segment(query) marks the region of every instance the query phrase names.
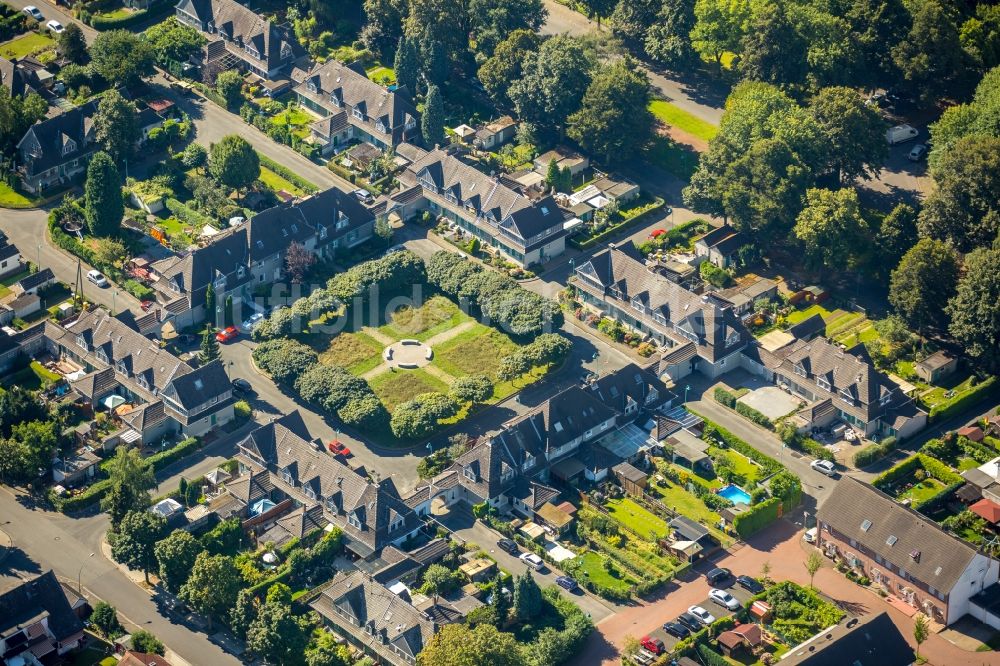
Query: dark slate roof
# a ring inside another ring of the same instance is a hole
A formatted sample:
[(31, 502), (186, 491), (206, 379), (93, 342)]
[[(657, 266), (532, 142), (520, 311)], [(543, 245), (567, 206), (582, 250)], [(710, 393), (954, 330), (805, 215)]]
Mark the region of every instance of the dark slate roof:
[[(896, 502), (892, 498), (869, 485), (846, 475), (836, 483), (833, 491), (820, 507), (816, 517), (820, 522), (831, 527), (843, 540), (852, 539), (896, 568), (905, 570), (909, 576), (946, 594), (951, 592), (976, 555), (976, 550), (962, 540), (948, 534), (935, 523), (917, 512)], [(892, 546), (886, 543), (892, 535), (897, 538)], [(919, 562), (910, 555), (919, 552)], [(864, 530), (865, 521), (872, 521)]]
[(226, 482), (225, 487), (228, 493), (248, 506), (263, 498), (269, 497), (274, 487), (268, 472), (264, 471), (256, 472), (252, 471), (241, 476)]
[(14, 631), (22, 629), (42, 619), (47, 618), (48, 629), (58, 641), (65, 639), (84, 630), (83, 624), (73, 611), (53, 571), (50, 570), (34, 579), (22, 581), (8, 577), (0, 580), (0, 636), (5, 636)]
[[(288, 60), (294, 59), (302, 52), (296, 39), (287, 26), (275, 24), (234, 0), (180, 0), (175, 8), (195, 17), (204, 24), (214, 23), (216, 30), (213, 36), (225, 37), (225, 45), (228, 50), (244, 60), (255, 63), (265, 71), (276, 69), (283, 63), (282, 50)], [(255, 48), (258, 58), (247, 51), (247, 47)]]
[[(343, 529), (348, 537), (365, 545), (377, 552), (391, 541), (404, 536), (418, 527), (420, 522), (414, 511), (404, 503), (390, 478), (376, 483), (296, 433), (285, 424), (283, 417), (251, 432), (238, 446), (240, 460), (258, 469), (265, 468), (272, 474), (272, 482), (303, 503), (322, 504), (330, 520)], [(350, 523), (352, 519), (361, 524), (359, 528)]]
[(612, 245), (576, 268), (577, 287), (600, 298), (618, 302), (622, 308), (630, 310), (652, 329), (657, 330), (680, 344), (690, 340), (698, 346), (698, 354), (713, 362), (744, 347), (752, 337), (728, 304), (707, 295), (699, 295), (647, 269), (633, 245), (630, 241), (621, 247)]
[(10, 92), (12, 97), (22, 97), (30, 92), (28, 80), (17, 66), (15, 61), (11, 61), (5, 58), (0, 57), (0, 83)]
[(330, 523), (325, 519), (322, 506), (316, 505), (309, 507), (303, 505), (276, 520), (274, 526), (266, 532), (257, 540), (261, 543), (272, 542), (280, 546), (294, 539), (299, 539), (316, 529), (322, 530)]
[(120, 416), (121, 420), (140, 433), (162, 422), (166, 417), (164, 406), (162, 400), (157, 400), (153, 402), (144, 404), (129, 412)]
[(915, 662), (915, 653), (888, 614), (883, 611), (844, 622), (798, 646), (783, 657), (781, 663), (790, 666), (909, 666)]
[(804, 340), (809, 340), (817, 336), (825, 333), (826, 327), (826, 323), (819, 314), (814, 314), (806, 319), (790, 327), (787, 332), (797, 339)]
[(207, 403), (212, 399), (219, 397), (231, 389), (230, 381), (221, 361), (217, 360), (189, 372), (177, 375), (170, 384), (162, 390), (161, 394), (176, 401), (189, 411)]
[[(20, 254), (18, 249), (15, 245), (4, 243), (0, 248), (0, 260), (6, 260), (16, 256)], [(47, 271), (51, 274), (50, 269), (44, 269)]]
[(745, 239), (741, 233), (735, 229), (727, 225), (723, 225), (708, 232), (695, 242), (699, 244), (703, 243), (708, 247), (716, 250), (725, 256), (729, 256), (745, 243)]
[(518, 443), (527, 446), (529, 450), (534, 449), (545, 452), (563, 445), (585, 434), (585, 432), (617, 416), (618, 412), (600, 401), (590, 392), (575, 385), (560, 392), (526, 415), (517, 418), (505, 425), (502, 433), (503, 441), (508, 441), (507, 433), (517, 432), (513, 436)]
[[(83, 106), (74, 108), (49, 119), (43, 120), (32, 126), (20, 140), (17, 147), (21, 155), (21, 161), (29, 175), (37, 174), (69, 161), (79, 159), (93, 152), (97, 147), (93, 124), (93, 120), (97, 107), (97, 101), (91, 101)], [(72, 141), (72, 149), (64, 153)]]
[[(164, 279), (162, 288), (167, 293), (187, 296), (191, 309), (205, 304), (205, 295), (208, 284), (224, 278), (226, 290), (231, 290), (250, 281), (248, 245), (246, 224), (236, 229), (214, 237), (212, 242), (182, 257), (172, 257), (155, 262), (151, 265), (152, 269)], [(241, 267), (243, 275), (239, 276)]]
[[(662, 380), (653, 373), (633, 363), (629, 363), (618, 371), (601, 376), (590, 385), (590, 389), (595, 397), (609, 407), (621, 413), (625, 413), (627, 405), (634, 404), (641, 408), (654, 408), (673, 396)], [(646, 400), (651, 395), (655, 395), (648, 405)]]
[(24, 291), (43, 285), (55, 280), (54, 274), (50, 268), (47, 267), (35, 272), (18, 281), (14, 286), (19, 288)]
[[(412, 664), (419, 653), (430, 640), (438, 628), (431, 618), (413, 607), (410, 603), (373, 580), (360, 570), (349, 574), (339, 573), (311, 607), (321, 615), (337, 625), (342, 631), (349, 632), (354, 639), (379, 655), (381, 659), (391, 664)], [(407, 658), (398, 655), (397, 650)]]
[[(404, 139), (404, 133), (419, 135), (419, 124), (414, 125), (410, 131), (406, 133), (405, 126), (408, 121), (419, 122), (419, 115), (406, 88), (402, 86), (391, 92), (367, 78), (363, 70), (354, 65), (346, 65), (335, 60), (329, 60), (325, 63), (318, 64), (295, 89), (296, 93), (319, 105), (333, 115), (346, 111), (346, 122), (360, 125), (372, 135), (389, 145), (395, 145)], [(332, 96), (341, 101), (339, 105), (333, 103)], [(355, 109), (362, 115), (360, 119), (355, 114)]]
[(553, 198), (549, 196), (534, 200), (501, 183), (499, 179), (488, 175), (441, 149), (435, 149), (411, 164), (401, 179), (404, 185), (420, 184), (423, 189), (445, 198), (453, 195), (457, 206), (475, 211), (476, 219), (488, 227), (498, 227), (513, 239), (519, 238), (527, 248), (537, 243), (547, 243), (563, 231), (564, 218)]

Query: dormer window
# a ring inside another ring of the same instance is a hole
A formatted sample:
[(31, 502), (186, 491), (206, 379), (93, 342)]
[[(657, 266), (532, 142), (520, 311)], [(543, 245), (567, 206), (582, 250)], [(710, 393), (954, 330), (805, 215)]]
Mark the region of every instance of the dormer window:
[(365, 118), (364, 114), (359, 108), (355, 107), (352, 112), (353, 117), (359, 120), (364, 120)]
[(817, 377), (817, 384), (819, 388), (827, 391), (831, 390), (831, 386), (828, 380), (822, 377)]
[(292, 48), (288, 42), (282, 42), (280, 50), (280, 58), (285, 59), (292, 58), (293, 54)]
[(64, 144), (62, 154), (65, 156), (70, 154), (76, 151), (76, 145), (75, 141), (71, 140), (67, 140)]
[(77, 335), (76, 342), (78, 346), (85, 350), (90, 349), (87, 342), (85, 336), (81, 335)]
[(348, 219), (344, 218), (337, 221), (336, 225), (336, 229), (339, 230), (343, 229), (347, 227), (349, 222)]
[(397, 515), (393, 520), (390, 525), (390, 531), (392, 532), (396, 531), (403, 526), (404, 522), (405, 522), (402, 516)]
[(178, 281), (175, 278), (170, 280), (170, 287), (172, 291), (179, 293), (181, 292), (181, 289)]
[(311, 499), (316, 499), (316, 495), (315, 491), (311, 485), (307, 485), (304, 487), (304, 491), (307, 497)]
[(474, 470), (471, 466), (466, 466), (463, 470), (463, 476), (469, 480), (474, 482), (477, 481), (477, 476)]
[(329, 497), (326, 501), (326, 506), (328, 510), (334, 513), (338, 513), (338, 508), (334, 497)]
[(530, 469), (534, 467), (536, 463), (536, 457), (529, 453), (526, 453), (523, 465), (523, 469), (526, 470)]
[(108, 359), (107, 355), (103, 347), (96, 349), (96, 357), (103, 362), (107, 363)]
[(510, 481), (513, 477), (514, 473), (513, 469), (509, 467), (505, 467), (501, 476), (501, 480), (504, 482)]
[(729, 346), (739, 343), (740, 339), (740, 333), (734, 330), (730, 332), (726, 339), (726, 345)]
[(405, 129), (409, 130), (415, 128), (416, 124), (416, 120), (411, 117), (412, 118), (408, 118), (405, 124)]
[(840, 399), (845, 402), (849, 404), (854, 404), (854, 399), (852, 393), (847, 389), (842, 389), (839, 394)]
[(322, 240), (326, 238), (327, 236), (327, 229), (324, 225), (319, 228), (319, 239)]
[(799, 363), (795, 363), (793, 370), (795, 374), (804, 377), (808, 377), (808, 373), (803, 365)]
[(245, 277), (245, 267), (241, 265), (237, 267), (237, 276), (240, 280), (241, 279)]
[(137, 383), (143, 388), (149, 390), (149, 385), (145, 375), (140, 375), (136, 377)]
[(880, 398), (879, 403), (882, 407), (888, 405), (891, 400), (892, 395), (891, 392), (885, 392)]
[(294, 483), (291, 472), (288, 468), (283, 468), (280, 473), (282, 478), (285, 482), (294, 486)]
[(643, 304), (641, 300), (637, 298), (633, 298), (630, 303), (632, 308), (638, 311), (638, 312), (645, 313), (646, 309), (645, 305)]
[(339, 96), (336, 92), (330, 93), (329, 99), (332, 105), (339, 108), (343, 104)]
[(357, 515), (357, 512), (351, 512), (348, 516), (348, 523), (353, 527), (358, 530), (362, 529), (362, 524)]
[(307, 89), (311, 92), (317, 92), (317, 86), (314, 80), (311, 80), (307, 82)]
[(127, 375), (128, 371), (127, 366), (124, 361), (119, 361), (117, 364), (117, 370), (121, 373)]
[(653, 316), (655, 321), (661, 324), (666, 325), (666, 319), (665, 315), (661, 312), (656, 312)]
[(380, 132), (385, 133), (389, 132), (387, 127), (383, 121), (379, 121), (376, 125), (376, 129)]

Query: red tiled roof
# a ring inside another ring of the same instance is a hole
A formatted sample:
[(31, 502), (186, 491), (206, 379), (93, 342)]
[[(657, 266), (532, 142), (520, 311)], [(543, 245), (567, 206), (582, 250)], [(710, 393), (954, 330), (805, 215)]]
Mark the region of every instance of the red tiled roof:
[(970, 506), (970, 510), (983, 518), (992, 524), (1000, 523), (1000, 504), (985, 498)]
[(966, 426), (959, 429), (956, 433), (960, 436), (964, 436), (973, 441), (979, 442), (983, 440), (984, 436), (983, 430), (978, 426)]

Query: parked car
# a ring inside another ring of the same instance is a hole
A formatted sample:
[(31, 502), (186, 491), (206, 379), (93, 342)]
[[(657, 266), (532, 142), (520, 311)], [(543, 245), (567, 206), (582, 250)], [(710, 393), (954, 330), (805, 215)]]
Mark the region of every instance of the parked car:
[(662, 628), (667, 633), (680, 639), (686, 638), (691, 632), (689, 628), (682, 624), (676, 621), (669, 621), (664, 623)]
[(556, 584), (570, 592), (576, 591), (579, 587), (576, 581), (572, 577), (566, 576), (560, 576), (555, 579)]
[(764, 591), (764, 586), (754, 578), (746, 575), (742, 575), (736, 578), (736, 581), (738, 585), (753, 594), (757, 594)]
[(519, 559), (528, 566), (536, 571), (541, 571), (544, 567), (544, 562), (539, 556), (534, 553), (528, 552), (520, 554)]
[(264, 314), (259, 312), (252, 315), (241, 323), (241, 329), (248, 334), (252, 332), (254, 328), (266, 319)]
[(351, 456), (351, 450), (346, 446), (338, 441), (335, 440), (328, 443), (328, 447), (329, 451), (335, 455), (339, 455), (345, 457)]
[(403, 245), (395, 245), (390, 247), (385, 251), (385, 255), (393, 254), (398, 252), (405, 251), (406, 247)]
[(833, 462), (823, 459), (816, 459), (809, 464), (811, 468), (831, 478), (836, 477), (837, 473), (835, 465)]
[(915, 128), (905, 124), (892, 127), (886, 130), (886, 139), (889, 145), (891, 146), (906, 142), (914, 139), (919, 135), (919, 131)]
[(646, 636), (641, 639), (640, 643), (642, 647), (651, 653), (657, 656), (665, 652), (665, 646), (662, 640), (648, 636)]
[(352, 191), (352, 194), (361, 202), (366, 204), (374, 201), (373, 195), (366, 189), (359, 188)]
[(239, 331), (234, 326), (230, 326), (220, 331), (216, 334), (216, 340), (220, 343), (226, 343), (230, 342), (238, 337)]
[(715, 616), (701, 606), (692, 606), (688, 608), (688, 613), (697, 618), (702, 625), (707, 626), (714, 622), (716, 620)]
[(512, 555), (518, 555), (520, 552), (518, 545), (512, 540), (506, 538), (502, 538), (497, 541), (497, 546), (502, 550)]
[(816, 543), (818, 535), (818, 527), (813, 527), (805, 531), (803, 535), (803, 539), (808, 543)]
[(739, 601), (728, 592), (720, 589), (711, 589), (709, 595), (709, 597), (712, 602), (724, 607), (731, 611), (739, 609), (740, 605)]
[(251, 383), (247, 380), (243, 378), (234, 378), (231, 382), (233, 389), (237, 392), (244, 395), (250, 395), (254, 393)]
[(100, 288), (105, 288), (109, 286), (109, 283), (104, 275), (99, 271), (93, 269), (87, 272), (87, 280)]
[(55, 20), (50, 20), (46, 25), (51, 31), (57, 34), (62, 33), (65, 29), (63, 25), (59, 22)]
[(916, 144), (911, 150), (908, 155), (908, 159), (914, 162), (918, 162), (926, 158), (928, 151), (928, 147), (924, 144)]
[(45, 19), (40, 10), (36, 6), (30, 5), (24, 7), (22, 11), (26, 14), (30, 16), (37, 21), (40, 22)]
[(713, 586), (717, 586), (722, 582), (728, 580), (732, 575), (730, 570), (725, 568), (714, 568), (705, 575), (708, 583)]
[(691, 613), (685, 612), (680, 615), (676, 618), (676, 622), (686, 627), (693, 632), (697, 632), (702, 628), (701, 621)]

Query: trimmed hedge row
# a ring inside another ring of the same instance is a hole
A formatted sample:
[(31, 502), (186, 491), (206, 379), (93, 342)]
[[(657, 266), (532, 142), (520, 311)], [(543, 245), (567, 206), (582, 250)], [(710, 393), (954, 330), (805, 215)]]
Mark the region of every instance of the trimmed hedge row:
[(884, 458), (893, 452), (898, 446), (901, 440), (891, 436), (886, 438), (879, 443), (871, 445), (862, 449), (856, 453), (853, 460), (855, 467), (862, 468)]
[(98, 15), (93, 15), (90, 21), (90, 25), (96, 30), (103, 31), (118, 29), (127, 29), (143, 22), (149, 19), (163, 16), (173, 11), (174, 7), (173, 3), (167, 2), (159, 2), (154, 4), (149, 10), (142, 10), (132, 13), (127, 16), (114, 18), (105, 18)]
[(736, 402), (734, 409), (738, 413), (758, 425), (773, 430), (774, 426), (773, 422), (765, 415), (761, 412), (749, 406), (744, 403)]
[(721, 404), (734, 410), (738, 400), (734, 394), (722, 387), (716, 387), (713, 394), (714, 399)]
[(733, 522), (733, 528), (740, 537), (745, 539), (771, 524), (780, 517), (782, 509), (782, 500), (775, 496), (752, 506), (745, 512), (736, 516)]
[(303, 178), (291, 170), (268, 157), (258, 152), (260, 164), (308, 193), (315, 193), (319, 191), (319, 187), (307, 180)]
[(148, 458), (154, 472), (158, 472), (180, 459), (198, 450), (202, 445), (202, 440), (195, 437), (188, 437), (169, 449), (156, 453)]
[(928, 420), (932, 422), (948, 418), (963, 411), (967, 408), (990, 396), (997, 390), (996, 377), (991, 376), (967, 391), (959, 394), (952, 398), (936, 405), (931, 408)]
[(744, 455), (759, 464), (765, 477), (769, 476), (785, 468), (781, 463), (756, 449), (724, 428), (706, 419), (702, 439), (708, 441), (714, 438), (718, 441), (722, 441), (724, 445)]
[(665, 200), (657, 196), (651, 207), (639, 214), (631, 218), (622, 221), (615, 225), (611, 226), (599, 234), (584, 241), (578, 241), (574, 238), (569, 238), (568, 243), (576, 249), (583, 250), (590, 248), (618, 233), (637, 225), (642, 222), (653, 213), (663, 207)]

